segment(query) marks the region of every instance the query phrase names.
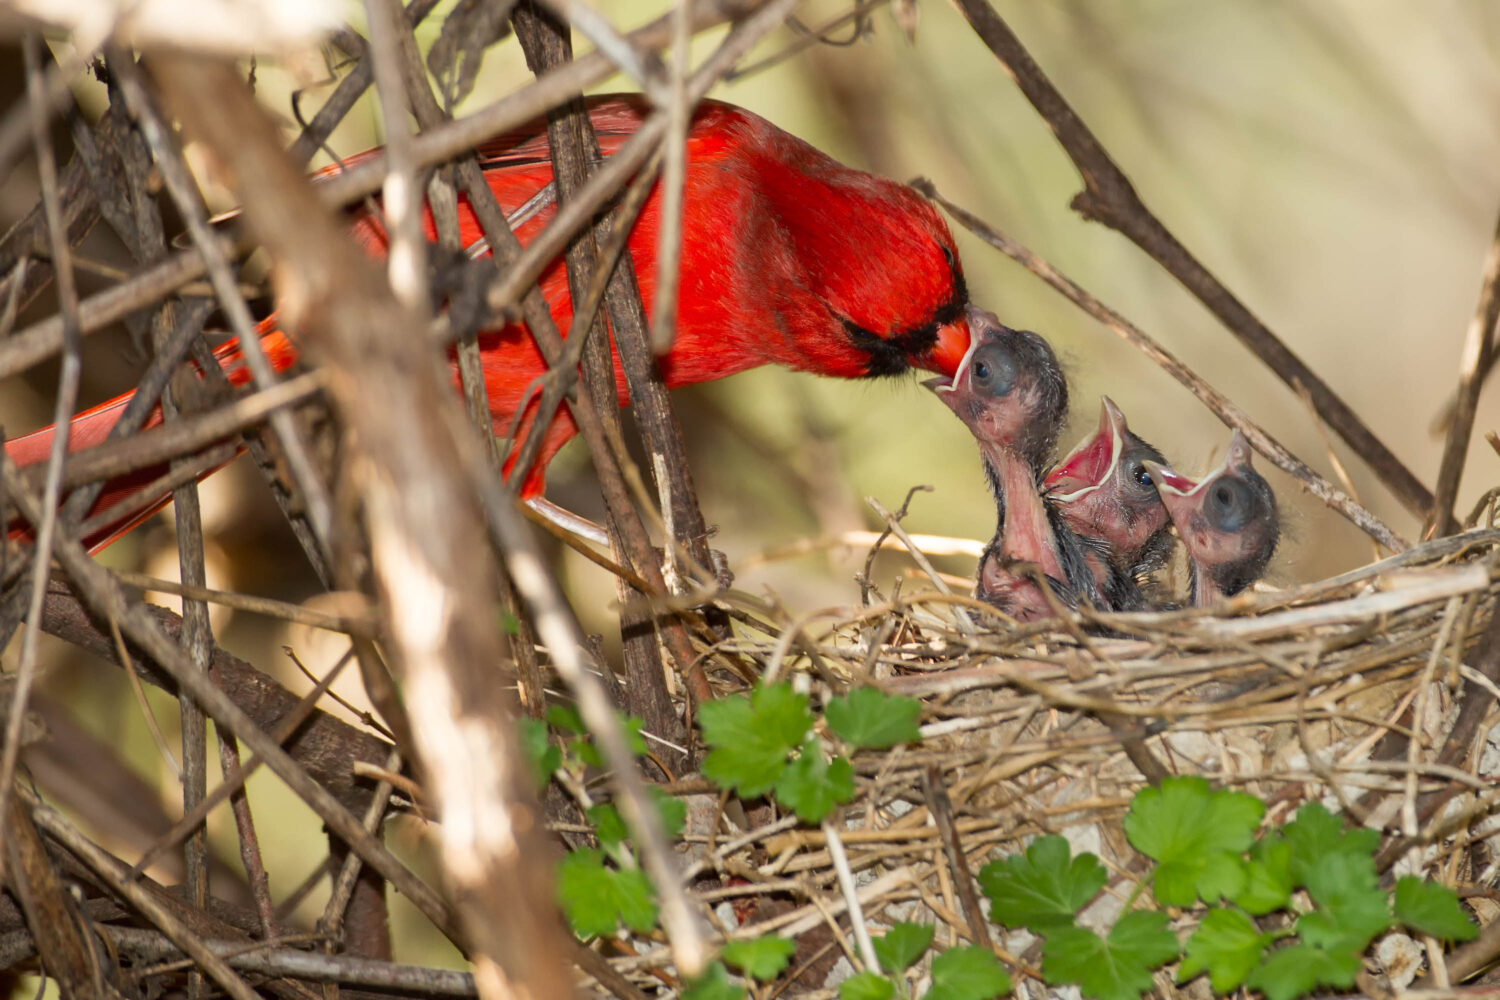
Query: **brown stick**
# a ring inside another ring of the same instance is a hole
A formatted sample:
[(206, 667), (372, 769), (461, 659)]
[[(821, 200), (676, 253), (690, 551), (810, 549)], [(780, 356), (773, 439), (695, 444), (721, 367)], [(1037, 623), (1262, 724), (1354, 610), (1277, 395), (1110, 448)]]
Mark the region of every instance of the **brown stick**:
[(1440, 466), (1432, 511), (1427, 523), (1429, 529), (1436, 527), (1438, 534), (1450, 534), (1458, 529), (1453, 517), (1453, 509), (1463, 470), (1473, 427), (1484, 372), (1494, 351), (1492, 338), (1500, 312), (1500, 221), (1497, 221), (1496, 230), (1486, 256), (1481, 293), (1468, 329), (1461, 359), (1459, 387)]
[[(276, 130), (228, 62), (165, 56), (153, 65), (158, 79), (188, 131), (204, 141), (225, 163), (245, 206), (245, 218), (287, 277), (282, 299), (330, 370), (330, 390), (354, 439), (371, 548), (373, 578), (382, 603), (393, 662), (407, 689), (416, 747), (432, 793), (443, 815), (443, 856), (484, 996), (553, 997), (571, 990), (563, 960), (569, 944), (555, 910), (547, 866), (535, 863), (547, 852), (535, 805), (524, 800), (525, 778), (510, 730), (505, 698), (489, 669), (502, 653), (490, 616), (499, 599), (489, 551), (472, 543), (485, 530), (479, 508), (463, 479), (465, 422), (438, 357), (422, 339), (408, 335), (417, 316), (401, 304), (281, 149)], [(340, 835), (370, 836), (361, 828)]]
[[(679, 746), (687, 746), (686, 731), (671, 699), (651, 615), (629, 609), (630, 592), (622, 589), (621, 631), (631, 711), (640, 715), (651, 729)], [(618, 558), (665, 593), (667, 588), (642, 520), (632, 504), (630, 494), (605, 445), (603, 451), (593, 451), (608, 509), (613, 547)], [(594, 145), (592, 127), (581, 99), (576, 99), (549, 114), (547, 127), (560, 207), (575, 201), (590, 176), (590, 146)], [(621, 428), (611, 351), (606, 331), (597, 322), (569, 332), (570, 337), (585, 338), (581, 376), (604, 440), (620, 436)], [(569, 31), (529, 4), (522, 4), (512, 14), (515, 27), (532, 70), (540, 76), (572, 61)], [(565, 257), (573, 301), (583, 302), (600, 258), (594, 226), (588, 224), (569, 246)], [(695, 659), (680, 622), (663, 621), (664, 636), (672, 641), (680, 669), (686, 669)], [(673, 754), (673, 770), (686, 769), (691, 757)], [(610, 310), (611, 327), (618, 333), (616, 321), (625, 317)], [(619, 266), (625, 266), (630, 256), (622, 253)]]
[(957, 831), (953, 806), (937, 766), (930, 766), (921, 773), (922, 790), (931, 816), (938, 829), (943, 848), (948, 861), (969, 928), (970, 935), (975, 944), (988, 947), (993, 944), (979, 899), (974, 887), (974, 880)]
[[(352, 774), (355, 762), (380, 765), (389, 755), (390, 745), (323, 711), (317, 709), (284, 745), (293, 760), (349, 809), (363, 811), (369, 800), (372, 790)], [(216, 646), (210, 668), (224, 692), (261, 728), (270, 731), (296, 707), (300, 699), (257, 668)], [(173, 687), (170, 677), (142, 661), (121, 665), (113, 638), (91, 620), (78, 598), (55, 583), (48, 596), (41, 625), (44, 631), (105, 660), (135, 671), (145, 682), (170, 691)], [(181, 634), (182, 618), (163, 608), (147, 605), (143, 608), (167, 639), (175, 642)]]
[(1121, 233), (1152, 257), (1218, 317), (1225, 327), (1291, 388), (1305, 387), (1322, 419), (1365, 461), (1408, 511), (1419, 519), (1428, 517), (1433, 507), (1433, 495), (1320, 377), (1316, 374), (1209, 271), (1146, 207), (1126, 176), (1040, 68), (988, 0), (957, 0), (959, 9), (1049, 126), (1080, 174), (1086, 188), (1073, 199), (1072, 207), (1088, 220), (1097, 221)]
[(104, 994), (100, 964), (90, 945), (78, 905), (67, 890), (48, 856), (27, 804), (14, 794), (8, 801), (4, 846), (7, 857), (7, 885), (20, 904), (47, 973), (57, 981), (63, 1000), (75, 1000)]

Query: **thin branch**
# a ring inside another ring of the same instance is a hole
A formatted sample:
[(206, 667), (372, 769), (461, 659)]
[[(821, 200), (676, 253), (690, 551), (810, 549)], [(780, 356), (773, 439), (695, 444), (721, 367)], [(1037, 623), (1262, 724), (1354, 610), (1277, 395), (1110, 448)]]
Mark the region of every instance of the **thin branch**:
[(929, 814), (938, 830), (972, 939), (976, 944), (988, 947), (994, 944), (974, 886), (974, 879), (958, 832), (952, 800), (936, 766), (931, 766), (923, 770), (921, 785)]
[[(462, 156), (487, 140), (533, 120), (618, 70), (613, 62), (597, 50), (568, 61), (530, 84), (483, 108), (416, 137), (414, 144), (414, 159), (419, 166), (429, 166)], [(384, 156), (378, 154), (319, 182), (318, 191), (325, 204), (338, 208), (378, 189), (385, 172)], [(657, 48), (671, 41), (671, 13), (625, 35), (633, 44)], [(692, 23), (695, 31), (721, 23), (727, 15), (719, 0), (695, 0)], [(725, 65), (715, 65), (713, 79), (743, 54), (744, 49), (737, 45), (715, 58)], [(760, 19), (764, 6), (735, 26)], [(750, 34), (755, 40), (764, 35), (763, 31)]]
[(426, 319), (431, 307), (428, 283), (427, 244), (422, 228), (422, 194), (412, 153), (413, 138), (408, 121), (410, 106), (406, 90), (400, 35), (408, 31), (398, 0), (364, 0), (370, 35), (370, 58), (381, 111), (387, 172), (382, 185), (381, 203), (389, 236), (386, 264), (387, 277), (397, 301)]
[[(178, 147), (155, 108), (138, 68), (127, 57), (114, 65), (116, 77), (154, 155), (164, 183), (183, 219), (195, 246), (204, 257), (206, 271), (225, 314), (237, 338), (243, 359), (257, 388), (268, 389), (278, 381), (266, 355), (254, 321), (234, 279), (233, 270), (218, 241), (214, 239), (199, 192)], [(283, 448), (288, 469), (307, 506), (307, 519), (326, 552), (332, 529), (331, 501), (317, 473), (309, 449), (291, 415), (282, 409), (271, 412), (269, 421)]]
[[(118, 622), (123, 632), (171, 676), (178, 686), (193, 694), (211, 717), (265, 758), (269, 767), (334, 831), (405, 894), (435, 925), (446, 930), (451, 926), (447, 909), (438, 896), (392, 856), (383, 843), (366, 832), (359, 823), (329, 791), (315, 781), (220, 688), (194, 666), (182, 650), (163, 634), (147, 607), (131, 601), (106, 570), (93, 562), (78, 544), (59, 537), (53, 551), (85, 599), (97, 613)], [(25, 517), (40, 518), (39, 501), (18, 484), (15, 467), (9, 456), (0, 455), (0, 479)]]
[(1394, 553), (1404, 551), (1410, 544), (1393, 532), (1384, 522), (1306, 465), (1249, 418), (1241, 409), (1140, 330), (1038, 256), (1013, 241), (982, 220), (943, 198), (928, 179), (918, 179), (913, 186), (942, 206), (966, 229), (1018, 262), (1159, 365), (1208, 407), (1226, 426), (1243, 431), (1255, 449), (1302, 484), (1305, 489)]
[(1453, 519), (1453, 510), (1467, 455), (1488, 356), (1493, 352), (1492, 338), (1500, 315), (1500, 221), (1497, 221), (1496, 230), (1485, 259), (1482, 287), (1474, 315), (1470, 322), (1461, 358), (1459, 387), (1440, 465), (1435, 498), (1427, 525), (1441, 534), (1451, 534), (1458, 528)]
[[(356, 986), (365, 986), (426, 996), (474, 997), (478, 995), (473, 975), (465, 972), (398, 964), (356, 957), (320, 954), (283, 947), (268, 947), (263, 944), (209, 939), (201, 942), (206, 951), (221, 958), (229, 968), (266, 975)], [(133, 928), (112, 926), (100, 929), (121, 951), (138, 959), (158, 962), (172, 960), (183, 953), (170, 940), (155, 932)]]
[[(42, 57), (43, 42), (39, 35), (29, 33), (23, 41), (32, 131), (51, 250), (56, 269), (59, 297), (62, 309), (63, 355), (54, 410), (54, 424), (65, 428), (76, 407), (81, 365), (82, 336), (79, 329), (77, 293), (58, 194), (56, 162), (49, 129), (49, 115), (43, 90)], [(7, 816), (29, 693), (35, 676), (39, 628), (51, 563), (41, 559), (34, 570), (14, 689), (7, 715), (3, 753), (0, 757), (0, 816)], [(58, 503), (69, 434), (58, 433), (51, 442), (43, 491), (43, 511), (37, 535), (38, 550), (48, 553), (57, 539)], [(0, 853), (0, 874), (4, 871), (5, 855)]]
[[(202, 255), (195, 249), (181, 252), (156, 265), (140, 270), (121, 283), (80, 301), (77, 319), (79, 330), (85, 336), (103, 330), (136, 310), (156, 303), (165, 296), (198, 279), (206, 272)], [(45, 361), (61, 349), (63, 341), (63, 316), (55, 315), (27, 327), (0, 343), (0, 379), (12, 376)], [(223, 237), (215, 237), (220, 252), (227, 257), (235, 252), (235, 243)]]
[[(274, 125), (227, 61), (164, 55), (152, 63), (156, 76), (185, 129), (223, 161), (245, 206), (245, 222), (263, 241), (281, 273), (298, 283), (291, 291), (304, 332), (331, 374), (331, 392), (356, 452), (355, 482), (370, 546), (369, 578), (379, 596), (387, 645), (411, 715), (411, 731), (428, 787), (442, 815), (441, 836), (444, 865), (483, 993), (547, 997), (567, 991), (564, 932), (555, 914), (547, 868), (534, 862), (545, 848), (509, 723), (509, 705), (490, 668), (502, 655), (492, 615), (499, 598), (488, 550), (472, 542), (484, 530), (480, 511), (461, 474), (474, 449), (442, 356), (409, 331), (415, 314), (398, 303), (374, 266), (349, 238), (341, 220), (326, 209), (283, 151)], [(336, 832), (371, 863), (382, 861), (360, 846), (373, 839), (358, 821)]]
[(235, 1000), (259, 1000), (256, 992), (221, 959), (203, 945), (201, 939), (178, 919), (143, 887), (130, 878), (120, 863), (82, 836), (58, 814), (25, 789), (18, 789), (21, 798), (31, 810), (36, 824), (84, 861), (105, 884), (151, 922)]
[(1318, 376), (1208, 270), (1146, 207), (1126, 176), (1048, 78), (988, 0), (957, 0), (960, 10), (1052, 130), (1080, 174), (1086, 189), (1074, 198), (1073, 207), (1087, 219), (1102, 223), (1126, 236), (1160, 264), (1211, 311), (1237, 339), (1260, 358), (1289, 387), (1305, 386), (1323, 420), (1364, 460), (1413, 516), (1425, 520), (1433, 508), (1433, 495), (1322, 379)]
[[(651, 350), (659, 356), (669, 351), (676, 334), (676, 318), (681, 269), (682, 230), (687, 160), (686, 147), (692, 109), (688, 102), (687, 85), (689, 62), (689, 19), (688, 0), (678, 0), (673, 12), (673, 39), (666, 139), (663, 144), (662, 191), (656, 262), (656, 286), (651, 323)], [(670, 504), (663, 504), (663, 511), (670, 513)]]

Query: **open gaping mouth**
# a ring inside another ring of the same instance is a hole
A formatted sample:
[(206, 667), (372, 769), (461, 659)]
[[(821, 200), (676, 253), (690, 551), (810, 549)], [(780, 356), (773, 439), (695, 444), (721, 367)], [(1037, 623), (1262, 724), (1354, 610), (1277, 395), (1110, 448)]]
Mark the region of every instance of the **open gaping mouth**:
[(1124, 415), (1107, 396), (1102, 398), (1100, 419), (1096, 433), (1076, 446), (1046, 478), (1045, 486), (1053, 499), (1063, 502), (1074, 501), (1101, 487), (1114, 473), (1123, 451), (1123, 437), (1126, 427)]

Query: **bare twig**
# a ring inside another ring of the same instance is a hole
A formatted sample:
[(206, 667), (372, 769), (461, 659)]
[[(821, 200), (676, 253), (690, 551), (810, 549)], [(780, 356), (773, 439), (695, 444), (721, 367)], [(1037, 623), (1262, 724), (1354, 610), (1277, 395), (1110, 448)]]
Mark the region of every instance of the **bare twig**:
[[(468, 463), (472, 444), (442, 361), (425, 340), (409, 336), (414, 314), (402, 306), (281, 150), (275, 129), (227, 62), (163, 56), (153, 69), (187, 130), (206, 143), (230, 169), (244, 203), (246, 220), (294, 283), (283, 292), (333, 376), (330, 389), (355, 441), (357, 481), (370, 540), (372, 581), (379, 596), (395, 672), (406, 692), (412, 735), (442, 820), (443, 857), (483, 994), (547, 997), (566, 991), (565, 944), (545, 866), (534, 864), (545, 848), (510, 730), (506, 697), (489, 670), (501, 651), (490, 617), (498, 600), (493, 563), (473, 539), (483, 529), (480, 512), (460, 473)], [(336, 830), (354, 848), (371, 836), (355, 821), (353, 831)]]
[(1452, 533), (1457, 527), (1453, 519), (1453, 510), (1466, 459), (1484, 373), (1494, 352), (1493, 338), (1497, 320), (1500, 316), (1500, 221), (1497, 221), (1496, 231), (1486, 255), (1481, 292), (1467, 332), (1460, 365), (1460, 376), (1455, 405), (1448, 428), (1432, 509), (1427, 521), (1428, 529), (1443, 534)]
[[(56, 157), (52, 146), (42, 76), (42, 39), (33, 33), (23, 40), (32, 133), (40, 176), (51, 251), (55, 264), (62, 311), (63, 355), (54, 410), (54, 423), (64, 428), (75, 409), (82, 363), (77, 291), (72, 272), (57, 187)], [(11, 793), (28, 697), (36, 670), (37, 644), (50, 567), (48, 560), (39, 560), (34, 569), (15, 687), (7, 716), (3, 753), (0, 757), (0, 816), (8, 815), (8, 797)], [(43, 510), (37, 534), (39, 551), (50, 552), (55, 538), (64, 459), (69, 435), (59, 432), (51, 442), (43, 491)], [(0, 874), (4, 871), (5, 855), (0, 853)]]
[(850, 917), (850, 923), (859, 951), (860, 957), (867, 970), (879, 970), (879, 965), (868, 930), (853, 874), (838, 829), (832, 821), (825, 820), (822, 825), (830, 859), (837, 875), (839, 887)]
[(408, 31), (398, 0), (364, 0), (370, 31), (370, 57), (381, 110), (387, 171), (382, 187), (381, 205), (386, 218), (389, 241), (386, 262), (387, 277), (397, 300), (420, 317), (427, 317), (431, 307), (427, 275), (426, 242), (422, 229), (422, 191), (412, 153), (412, 136), (408, 123), (409, 104), (404, 79), (400, 35)]
[(110, 888), (155, 925), (200, 968), (235, 1000), (258, 1000), (255, 991), (216, 955), (203, 945), (201, 939), (155, 899), (146, 889), (130, 878), (119, 862), (82, 836), (58, 814), (42, 803), (29, 791), (19, 788), (18, 793), (29, 808), (37, 825), (84, 861)]
[[(154, 106), (138, 67), (128, 58), (118, 60), (114, 68), (128, 103), (153, 151), (165, 185), (205, 263), (205, 269), (237, 340), (244, 360), (258, 389), (267, 389), (276, 383), (277, 377), (267, 357), (249, 309), (239, 293), (228, 258), (212, 234), (201, 198), (179, 149)], [(331, 503), (311, 457), (310, 450), (290, 413), (276, 409), (267, 417), (283, 448), (290, 473), (307, 506), (307, 517), (324, 550), (328, 550), (331, 527)]]
[(1152, 257), (1218, 317), (1225, 327), (1289, 386), (1305, 385), (1321, 417), (1372, 469), (1413, 516), (1426, 519), (1432, 509), (1433, 496), (1421, 482), (1350, 409), (1343, 400), (1182, 245), (1141, 200), (1127, 177), (1043, 72), (988, 0), (957, 0), (960, 10), (1049, 126), (1081, 175), (1085, 188), (1071, 203), (1083, 216), (1119, 231)]
[(952, 801), (936, 767), (929, 767), (922, 772), (922, 790), (928, 805), (928, 810), (938, 830), (964, 913), (972, 940), (978, 945), (991, 946), (992, 940), (974, 885), (974, 881), (957, 829)]
[(651, 328), (651, 348), (658, 356), (667, 352), (675, 338), (677, 305), (680, 276), (686, 165), (686, 147), (691, 108), (687, 100), (689, 13), (688, 0), (678, 0), (673, 13), (673, 40), (668, 103), (667, 135), (664, 141), (662, 189), (656, 263), (656, 285)]
[[(265, 758), (268, 766), (300, 796), (316, 814), (415, 903), (436, 926), (448, 928), (448, 912), (438, 897), (393, 857), (383, 843), (369, 835), (331, 793), (315, 781), (220, 688), (194, 666), (182, 650), (162, 633), (154, 617), (142, 604), (130, 602), (106, 570), (94, 563), (77, 543), (59, 538), (53, 552), (90, 605), (99, 613), (118, 621), (122, 631), (171, 676), (176, 684), (193, 694), (211, 717)], [(17, 485), (15, 468), (8, 456), (0, 456), (0, 482), (6, 483), (12, 499), (27, 518), (40, 518), (38, 499)]]
[[(283, 947), (269, 947), (263, 944), (209, 939), (202, 943), (208, 952), (221, 958), (231, 968), (259, 974), (357, 986), (367, 986), (417, 995), (467, 997), (478, 996), (473, 975), (465, 972), (396, 964), (350, 956), (324, 955)], [(153, 961), (171, 960), (182, 952), (169, 940), (154, 932), (128, 927), (109, 927), (102, 932), (124, 952), (142, 960)]]

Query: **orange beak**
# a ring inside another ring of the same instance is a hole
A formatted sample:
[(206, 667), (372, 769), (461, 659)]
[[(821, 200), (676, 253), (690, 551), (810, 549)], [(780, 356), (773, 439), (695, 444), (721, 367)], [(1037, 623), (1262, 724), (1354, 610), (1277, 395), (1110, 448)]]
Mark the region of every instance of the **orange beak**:
[(962, 361), (969, 350), (971, 339), (967, 312), (952, 322), (938, 327), (936, 343), (923, 355), (922, 367), (950, 378), (955, 376)]

